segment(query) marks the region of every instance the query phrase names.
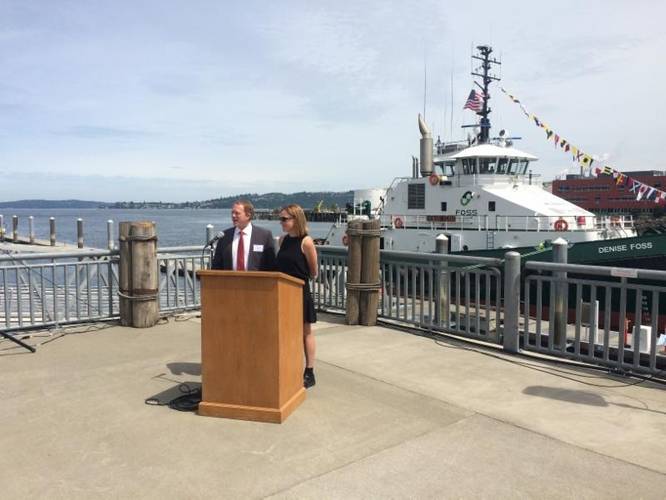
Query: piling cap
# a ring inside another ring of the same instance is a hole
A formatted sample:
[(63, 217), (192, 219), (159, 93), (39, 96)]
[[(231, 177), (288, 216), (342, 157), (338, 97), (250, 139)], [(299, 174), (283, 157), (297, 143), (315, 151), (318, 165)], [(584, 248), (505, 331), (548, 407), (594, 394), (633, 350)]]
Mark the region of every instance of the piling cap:
[(568, 244), (567, 240), (561, 237), (559, 237), (557, 238), (551, 242), (553, 245), (557, 245)]
[(448, 240), (448, 237), (444, 234), (440, 233), (436, 238), (436, 240)]

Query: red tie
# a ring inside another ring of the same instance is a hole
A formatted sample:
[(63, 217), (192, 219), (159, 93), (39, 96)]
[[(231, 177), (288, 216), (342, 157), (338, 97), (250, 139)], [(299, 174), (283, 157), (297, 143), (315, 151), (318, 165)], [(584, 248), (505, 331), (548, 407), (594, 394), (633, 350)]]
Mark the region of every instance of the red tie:
[(243, 231), (240, 231), (238, 244), (237, 251), (237, 271), (245, 271), (245, 263), (244, 246), (243, 235), (244, 235)]

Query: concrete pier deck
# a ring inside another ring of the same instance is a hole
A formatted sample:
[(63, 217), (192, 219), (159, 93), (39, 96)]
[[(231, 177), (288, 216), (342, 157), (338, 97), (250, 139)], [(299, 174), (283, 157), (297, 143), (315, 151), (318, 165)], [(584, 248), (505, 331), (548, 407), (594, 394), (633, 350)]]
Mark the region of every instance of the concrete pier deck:
[(321, 315), (315, 329), (318, 342), (317, 385), (308, 391), (306, 400), (283, 425), (210, 418), (143, 403), (150, 396), (166, 401), (178, 395), (180, 382), (195, 386), (200, 382), (200, 321), (194, 316), (169, 319), (150, 329), (139, 330), (104, 324), (72, 328), (51, 333), (42, 332), (25, 341), (39, 348), (33, 355), (7, 341), (0, 341), (0, 481), (2, 498), (383, 498), (664, 498), (666, 494), (666, 385), (612, 376), (605, 372), (519, 356), (508, 356), (494, 349), (447, 338), (432, 339), (391, 328), (346, 326), (338, 316)]
[(68, 253), (82, 251), (101, 250), (89, 246), (85, 246), (80, 250), (76, 244), (61, 242), (56, 242), (55, 246), (51, 246), (49, 240), (36, 240), (31, 244), (27, 237), (19, 236), (17, 241), (6, 239), (0, 242), (0, 252), (5, 253)]

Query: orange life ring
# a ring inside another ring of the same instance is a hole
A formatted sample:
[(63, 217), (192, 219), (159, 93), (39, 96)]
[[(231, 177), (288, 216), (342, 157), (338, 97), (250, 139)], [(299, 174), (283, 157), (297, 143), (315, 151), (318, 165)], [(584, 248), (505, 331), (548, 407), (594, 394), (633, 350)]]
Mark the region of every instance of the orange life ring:
[(567, 221), (561, 218), (554, 223), (554, 229), (557, 231), (567, 231), (568, 229), (568, 225)]
[(404, 228), (403, 227), (403, 222), (401, 218), (400, 217), (396, 217), (394, 220), (394, 227), (398, 229)]
[(347, 234), (345, 233), (342, 237), (342, 242), (344, 246), (348, 246), (349, 242), (349, 238)]
[(432, 173), (429, 177), (429, 181), (432, 186), (435, 186), (439, 184), (440, 180), (439, 176), (435, 173)]

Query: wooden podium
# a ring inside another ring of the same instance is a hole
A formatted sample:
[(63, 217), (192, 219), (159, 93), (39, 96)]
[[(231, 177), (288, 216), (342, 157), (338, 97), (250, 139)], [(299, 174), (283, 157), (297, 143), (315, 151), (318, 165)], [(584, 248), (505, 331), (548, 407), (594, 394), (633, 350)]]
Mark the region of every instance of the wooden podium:
[(306, 398), (303, 383), (303, 332), (302, 291), (303, 281), (279, 272), (242, 272), (211, 270), (202, 270), (197, 273), (201, 280), (202, 400), (197, 411), (200, 415), (280, 423)]

